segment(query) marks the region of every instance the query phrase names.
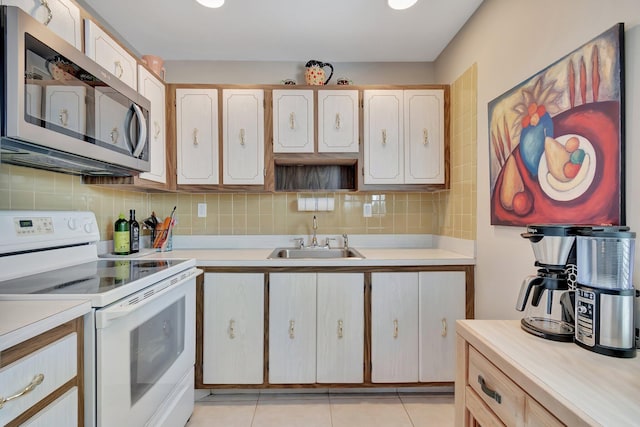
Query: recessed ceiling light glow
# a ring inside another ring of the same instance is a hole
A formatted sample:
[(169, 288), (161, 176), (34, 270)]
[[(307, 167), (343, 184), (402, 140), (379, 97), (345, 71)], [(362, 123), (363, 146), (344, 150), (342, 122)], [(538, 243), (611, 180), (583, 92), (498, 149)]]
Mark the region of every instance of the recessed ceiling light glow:
[(206, 7), (211, 8), (217, 8), (221, 7), (224, 3), (224, 0), (196, 0), (197, 2)]
[(388, 0), (388, 4), (392, 9), (401, 10), (406, 9), (414, 5), (417, 1), (418, 0)]

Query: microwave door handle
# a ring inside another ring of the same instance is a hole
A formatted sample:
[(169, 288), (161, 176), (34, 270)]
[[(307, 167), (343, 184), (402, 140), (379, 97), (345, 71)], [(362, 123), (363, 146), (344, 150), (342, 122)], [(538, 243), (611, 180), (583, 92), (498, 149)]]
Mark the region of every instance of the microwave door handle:
[(131, 127), (133, 116), (135, 112), (133, 108), (134, 104), (128, 110), (125, 119), (124, 128), (125, 130), (124, 135), (124, 139), (132, 154), (134, 153), (135, 149), (130, 136), (131, 131)]
[(132, 107), (135, 112), (137, 119), (139, 123), (139, 132), (137, 141), (133, 155), (136, 158), (140, 157), (141, 154), (147, 143), (147, 123), (141, 108), (137, 104), (132, 104)]

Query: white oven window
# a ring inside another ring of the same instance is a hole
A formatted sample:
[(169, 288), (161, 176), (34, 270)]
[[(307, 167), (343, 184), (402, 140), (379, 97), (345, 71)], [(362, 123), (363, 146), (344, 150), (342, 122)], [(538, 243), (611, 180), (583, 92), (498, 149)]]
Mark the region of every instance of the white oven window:
[(185, 348), (185, 297), (182, 297), (134, 329), (130, 333), (130, 376), (131, 380), (130, 389), (132, 406), (149, 390), (176, 361)]

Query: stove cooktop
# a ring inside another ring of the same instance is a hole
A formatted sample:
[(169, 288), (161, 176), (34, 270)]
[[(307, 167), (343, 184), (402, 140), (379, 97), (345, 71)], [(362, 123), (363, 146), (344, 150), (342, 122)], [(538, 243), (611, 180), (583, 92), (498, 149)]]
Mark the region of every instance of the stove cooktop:
[(183, 270), (194, 264), (193, 260), (175, 259), (163, 260), (141, 259), (98, 259), (98, 260), (0, 282), (0, 299), (7, 299), (9, 295), (14, 299), (22, 298), (53, 299), (73, 299), (80, 298), (91, 299), (94, 307), (100, 307), (116, 301)]

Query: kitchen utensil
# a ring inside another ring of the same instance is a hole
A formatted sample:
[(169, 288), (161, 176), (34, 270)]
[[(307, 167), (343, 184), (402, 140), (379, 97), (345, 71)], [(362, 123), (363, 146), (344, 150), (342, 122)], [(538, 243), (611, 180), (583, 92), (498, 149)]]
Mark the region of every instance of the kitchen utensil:
[(616, 357), (630, 358), (636, 356), (636, 348), (634, 332), (634, 308), (636, 292), (632, 283), (635, 246), (635, 233), (629, 231), (629, 227), (598, 227), (577, 234), (577, 253), (578, 271), (576, 303), (576, 320), (575, 343), (582, 347), (598, 353)]
[[(330, 80), (333, 74), (333, 68), (332, 64), (319, 61), (315, 60), (309, 60), (306, 64), (305, 76), (305, 80), (308, 85), (326, 85)], [(325, 80), (325, 74), (324, 67), (329, 67), (331, 70), (329, 77)]]
[(536, 258), (535, 265), (540, 267), (536, 275), (526, 277), (521, 286), (516, 306), (516, 310), (526, 313), (521, 321), (521, 328), (530, 333), (543, 338), (557, 341), (572, 342), (575, 332), (575, 318), (573, 314), (574, 308), (575, 294), (572, 275), (575, 271), (576, 257), (575, 242), (577, 232), (590, 228), (570, 225), (531, 225), (527, 227), (527, 232), (520, 235), (530, 241)]
[(153, 248), (162, 248), (168, 238), (171, 227), (172, 221), (173, 223), (176, 207), (175, 205), (170, 215), (170, 216), (166, 217), (162, 224), (157, 227), (157, 235), (155, 241), (154, 239)]

